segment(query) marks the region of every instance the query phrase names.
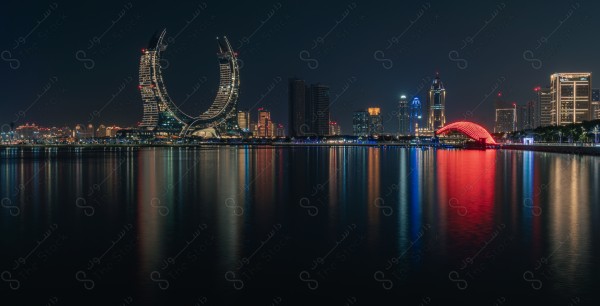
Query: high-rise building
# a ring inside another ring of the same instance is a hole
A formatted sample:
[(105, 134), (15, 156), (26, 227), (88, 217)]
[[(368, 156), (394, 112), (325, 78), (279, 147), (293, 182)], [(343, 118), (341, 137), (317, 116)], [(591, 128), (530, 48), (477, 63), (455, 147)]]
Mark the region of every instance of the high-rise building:
[(276, 128), (271, 120), (270, 113), (267, 109), (259, 108), (258, 110), (257, 137), (269, 138), (275, 136)]
[(530, 101), (522, 105), (517, 105), (517, 127), (516, 129), (520, 131), (534, 129), (535, 127), (535, 101)]
[(329, 134), (329, 121), (330, 117), (329, 104), (329, 87), (319, 83), (308, 86), (304, 80), (293, 78), (289, 80), (288, 93), (288, 98), (289, 124), (290, 122), (289, 132), (292, 137), (315, 135), (324, 136)]
[(413, 135), (417, 135), (420, 128), (421, 130), (423, 125), (422, 122), (422, 107), (421, 102), (418, 96), (414, 96), (410, 104), (410, 115), (409, 120), (410, 134)]
[(251, 117), (249, 111), (241, 110), (237, 112), (237, 123), (239, 128), (244, 132), (249, 132), (250, 130)]
[(365, 110), (359, 110), (354, 112), (353, 117), (353, 135), (356, 136), (368, 136), (369, 134), (369, 113)]
[(369, 114), (369, 134), (372, 135), (378, 135), (382, 134), (384, 129), (383, 124), (383, 119), (381, 113), (381, 109), (378, 107), (371, 107), (366, 110)]
[(401, 95), (400, 98), (398, 108), (398, 120), (399, 126), (398, 131), (399, 135), (405, 136), (410, 135), (410, 110), (408, 102), (406, 95)]
[(495, 120), (495, 126), (494, 131), (497, 133), (511, 132), (516, 131), (517, 125), (517, 108), (515, 103), (511, 107), (500, 105), (498, 105), (496, 109)]
[(320, 84), (311, 84), (309, 92), (309, 105), (312, 130), (315, 133), (320, 136), (324, 136), (328, 135), (329, 131), (330, 112), (329, 111), (329, 86), (324, 85)]
[(330, 121), (329, 126), (330, 127), (329, 131), (329, 135), (341, 135), (341, 129), (339, 124), (335, 121)]
[(536, 93), (536, 98), (535, 113), (537, 115), (534, 124), (536, 128), (540, 126), (544, 127), (552, 125), (551, 120), (552, 119), (551, 112), (552, 106), (551, 91), (549, 87), (541, 87), (539, 86), (534, 89)]
[(426, 109), (427, 115), (427, 127), (430, 131), (434, 131), (444, 126), (445, 124), (445, 104), (446, 94), (444, 86), (439, 77), (439, 73), (436, 73), (435, 77), (428, 92), (427, 99), (427, 105)]
[(591, 108), (592, 116), (591, 120), (599, 120), (600, 118), (600, 89), (592, 89), (592, 104)]
[(305, 81), (297, 78), (290, 78), (288, 85), (288, 99), (289, 121), (289, 135), (292, 137), (304, 136), (304, 134), (309, 132), (310, 124), (312, 122), (307, 122), (307, 92)]
[(591, 119), (591, 96), (592, 92), (591, 87), (591, 73), (556, 73), (551, 75), (551, 122), (552, 125), (564, 125), (572, 123), (581, 123), (582, 121)]

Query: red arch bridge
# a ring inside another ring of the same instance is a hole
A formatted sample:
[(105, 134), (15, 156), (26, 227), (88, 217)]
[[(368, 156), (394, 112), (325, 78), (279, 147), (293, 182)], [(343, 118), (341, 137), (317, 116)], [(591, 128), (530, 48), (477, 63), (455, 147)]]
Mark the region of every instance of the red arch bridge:
[(459, 121), (446, 125), (435, 132), (436, 135), (441, 135), (446, 134), (452, 132), (459, 132), (476, 141), (491, 145), (497, 144), (496, 142), (487, 130), (481, 126), (472, 122), (464, 121)]

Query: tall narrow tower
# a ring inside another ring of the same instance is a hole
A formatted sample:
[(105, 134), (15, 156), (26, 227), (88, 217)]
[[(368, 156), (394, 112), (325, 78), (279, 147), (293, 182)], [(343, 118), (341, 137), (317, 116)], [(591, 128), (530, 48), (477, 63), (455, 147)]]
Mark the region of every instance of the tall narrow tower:
[(439, 73), (437, 73), (428, 92), (427, 99), (427, 127), (430, 131), (434, 131), (444, 126), (446, 121), (445, 116), (445, 104), (446, 92), (444, 86), (439, 77)]

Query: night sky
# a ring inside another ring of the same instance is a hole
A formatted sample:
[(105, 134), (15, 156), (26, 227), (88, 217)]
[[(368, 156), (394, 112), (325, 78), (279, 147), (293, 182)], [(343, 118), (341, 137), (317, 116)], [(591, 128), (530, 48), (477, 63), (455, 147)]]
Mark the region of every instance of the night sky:
[(494, 95), (501, 90), (507, 100), (523, 103), (532, 98), (534, 86), (548, 84), (552, 72), (600, 71), (599, 53), (600, 43), (596, 32), (600, 27), (598, 1), (463, 1), (414, 1), (410, 3), (398, 1), (217, 1), (207, 0), (183, 3), (179, 1), (72, 1), (15, 1), (4, 3), (0, 13), (0, 49), (2, 57), (0, 64), (0, 124), (33, 122), (46, 126), (82, 123), (133, 125), (142, 117), (142, 103), (137, 87), (139, 56), (155, 31), (166, 27), (171, 42), (164, 56), (168, 60), (164, 74), (170, 95), (183, 110), (194, 115), (204, 111), (212, 103), (218, 81), (215, 37), (227, 35), (242, 61), (239, 108), (251, 108), (253, 121), (258, 107), (271, 109), (273, 122), (287, 124), (287, 78), (295, 76), (313, 83), (320, 82), (331, 86), (331, 118), (341, 123), (343, 133), (351, 133), (352, 111), (370, 106), (381, 106), (386, 132), (397, 132), (397, 120), (391, 118), (400, 95), (421, 95), (422, 100), (435, 72), (439, 72), (447, 91), (446, 114), (448, 122), (467, 119), (492, 127)]

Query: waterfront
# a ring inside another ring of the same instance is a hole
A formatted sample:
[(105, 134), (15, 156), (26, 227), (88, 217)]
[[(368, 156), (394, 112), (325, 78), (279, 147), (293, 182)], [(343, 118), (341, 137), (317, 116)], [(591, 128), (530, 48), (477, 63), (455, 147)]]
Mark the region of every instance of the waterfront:
[(581, 305), (598, 303), (594, 285), (600, 283), (598, 256), (600, 205), (600, 157), (510, 150), (450, 150), (391, 147), (332, 147), (212, 146), (206, 147), (59, 148), (34, 150), (11, 147), (0, 152), (1, 244), (2, 296), (23, 305), (47, 303), (54, 296), (62, 303), (118, 305), (130, 299), (137, 305), (165, 304), (175, 296), (188, 304), (220, 304), (286, 305), (320, 303), (339, 305), (383, 305), (400, 298), (409, 305), (442, 305), (452, 301), (478, 305), (515, 305), (527, 303), (567, 305), (577, 299)]

